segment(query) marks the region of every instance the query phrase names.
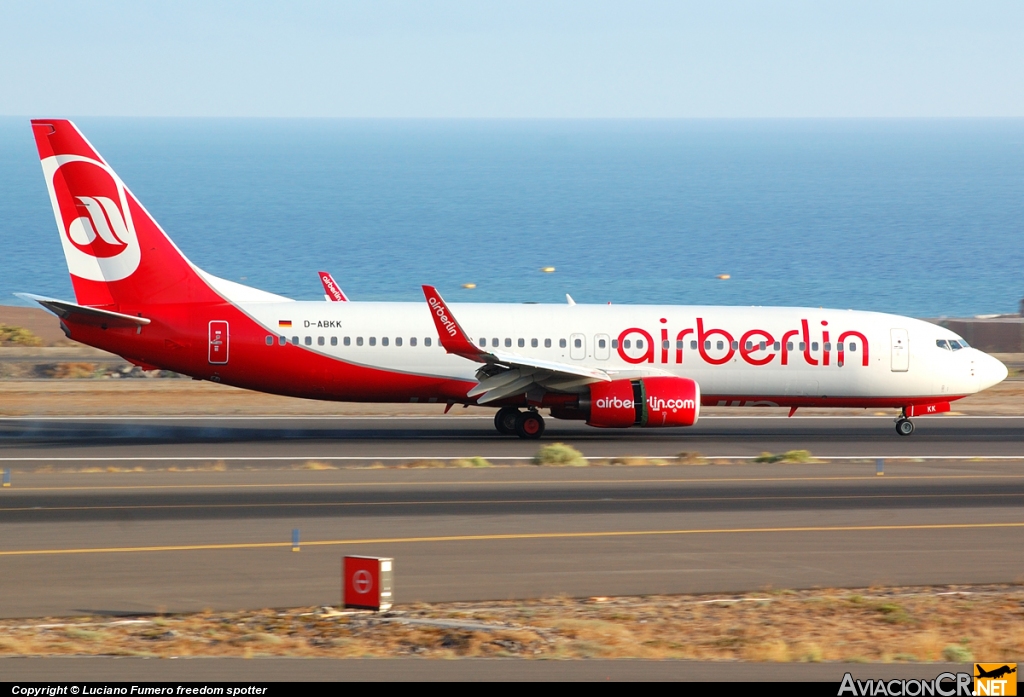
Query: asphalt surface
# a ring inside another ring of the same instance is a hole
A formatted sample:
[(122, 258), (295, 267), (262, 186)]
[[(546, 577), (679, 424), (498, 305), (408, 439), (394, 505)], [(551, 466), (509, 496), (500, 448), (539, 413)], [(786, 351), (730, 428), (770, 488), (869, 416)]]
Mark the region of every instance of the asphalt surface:
[[(89, 458), (120, 458), (124, 461), (178, 463), (220, 460), (229, 466), (278, 467), (283, 463), (322, 458), (337, 463), (379, 460), (386, 463), (406, 460), (481, 456), (498, 461), (525, 460), (533, 456), (539, 443), (496, 434), (490, 417), (383, 417), (324, 417), (80, 418), (57, 417), (46, 419), (0, 418), (0, 467), (28, 467), (37, 462), (87, 462)], [(818, 457), (859, 458), (894, 457), (1024, 457), (1024, 417), (937, 416), (915, 419), (918, 431), (908, 438), (896, 435), (892, 416), (816, 417), (706, 417), (689, 429), (594, 429), (577, 422), (549, 420), (544, 442), (562, 441), (573, 445), (589, 457), (674, 456), (683, 451), (714, 457), (753, 457), (764, 451), (809, 450)]]
[[(723, 593), (762, 589), (1021, 582), (1024, 578), (1024, 449), (1018, 440), (1022, 420), (943, 417), (922, 425), (911, 439), (898, 438), (884, 419), (719, 419), (685, 435), (568, 430), (555, 436), (596, 457), (673, 454), (683, 450), (721, 457), (800, 448), (834, 459), (818, 464), (757, 464), (749, 460), (699, 466), (548, 468), (523, 465), (477, 469), (351, 468), (365, 462), (482, 455), (502, 464), (531, 456), (538, 445), (492, 435), (485, 420), (403, 419), (140, 421), (0, 421), (2, 466), (13, 468), (12, 487), (0, 489), (0, 575), (4, 580), (0, 617), (29, 617), (324, 605), (340, 602), (340, 558), (346, 554), (394, 556), (396, 601), (480, 601), (515, 598), (671, 593)], [(300, 552), (291, 550), (292, 529), (300, 529)], [(883, 477), (875, 474), (877, 455), (887, 456)], [(340, 469), (307, 469), (314, 460)]]

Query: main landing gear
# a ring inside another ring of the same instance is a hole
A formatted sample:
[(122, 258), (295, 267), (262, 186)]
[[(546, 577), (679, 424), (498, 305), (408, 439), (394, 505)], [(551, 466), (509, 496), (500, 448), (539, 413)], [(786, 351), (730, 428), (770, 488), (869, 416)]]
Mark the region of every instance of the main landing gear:
[(516, 435), (524, 439), (540, 439), (545, 429), (545, 423), (540, 414), (533, 410), (529, 410), (524, 412), (511, 406), (499, 409), (494, 418), (494, 424), (499, 433), (506, 435)]
[(903, 413), (901, 416), (896, 419), (895, 426), (896, 432), (901, 436), (910, 436), (914, 431), (914, 424)]

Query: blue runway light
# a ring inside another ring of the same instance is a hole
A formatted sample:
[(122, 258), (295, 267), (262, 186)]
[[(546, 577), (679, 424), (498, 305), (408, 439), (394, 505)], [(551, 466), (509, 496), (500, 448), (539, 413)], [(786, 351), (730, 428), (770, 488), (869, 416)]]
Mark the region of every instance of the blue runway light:
[(884, 459), (878, 458), (880, 459), (876, 459), (876, 476), (884, 476)]
[(292, 552), (300, 552), (300, 544), (299, 529), (295, 528), (292, 532)]
[(11, 471), (9, 468), (3, 470), (3, 487), (11, 487)]

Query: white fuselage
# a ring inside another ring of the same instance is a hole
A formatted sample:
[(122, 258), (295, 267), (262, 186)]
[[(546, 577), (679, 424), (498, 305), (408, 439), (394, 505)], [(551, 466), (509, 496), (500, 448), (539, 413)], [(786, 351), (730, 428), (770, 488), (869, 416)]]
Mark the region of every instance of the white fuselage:
[[(936, 342), (962, 341), (957, 335), (932, 323), (883, 313), (813, 308), (612, 305), (468, 304), (450, 305), (473, 344), (535, 358), (601, 368), (614, 378), (669, 374), (696, 380), (704, 395), (715, 395), (725, 404), (770, 405), (791, 397), (817, 397), (828, 401), (918, 397), (950, 398), (971, 394), (1002, 381), (1007, 371), (999, 361), (974, 348), (949, 349)], [(425, 303), (357, 302), (241, 302), (238, 306), (274, 335), (336, 359), (385, 370), (473, 381), (478, 363), (448, 353), (439, 346), (436, 330)]]

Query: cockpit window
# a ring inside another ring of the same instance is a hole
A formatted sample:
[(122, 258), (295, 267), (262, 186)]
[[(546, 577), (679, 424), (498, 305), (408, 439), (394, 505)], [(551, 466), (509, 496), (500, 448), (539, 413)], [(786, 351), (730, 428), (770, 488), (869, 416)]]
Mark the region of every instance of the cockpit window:
[(950, 340), (949, 343), (952, 350), (954, 351), (958, 350), (962, 348), (966, 348), (966, 343), (961, 340)]
[(950, 350), (950, 347), (946, 340), (943, 340), (939, 339), (941, 340), (936, 340), (936, 343), (937, 347), (948, 350)]

